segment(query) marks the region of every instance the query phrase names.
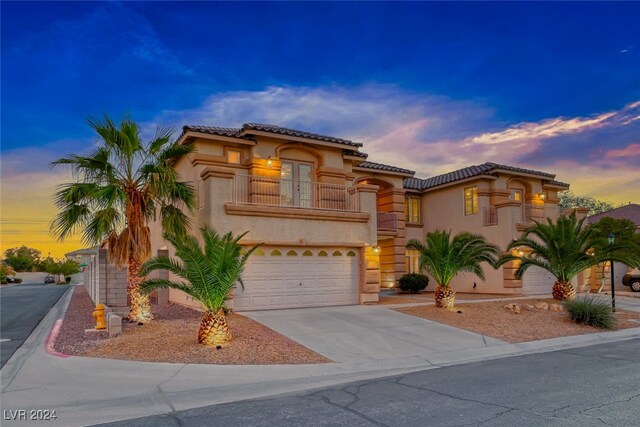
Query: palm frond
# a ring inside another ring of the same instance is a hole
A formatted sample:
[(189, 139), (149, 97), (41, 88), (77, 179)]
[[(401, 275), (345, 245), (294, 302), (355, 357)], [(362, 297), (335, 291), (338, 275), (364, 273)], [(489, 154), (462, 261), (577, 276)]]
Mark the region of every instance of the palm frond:
[[(185, 280), (184, 286), (188, 287), (188, 293), (201, 302), (204, 308), (210, 311), (215, 312), (223, 308), (230, 297), (232, 291), (241, 281), (241, 277), (248, 258), (256, 250), (259, 245), (249, 248), (244, 254), (239, 241), (246, 233), (234, 236), (231, 232), (221, 236), (213, 228), (204, 227), (200, 230), (203, 242), (202, 247), (194, 235), (179, 235), (166, 233), (165, 237), (176, 249), (176, 256), (180, 261), (166, 257), (155, 257), (145, 263), (142, 269), (145, 275), (154, 270), (167, 270)], [(169, 285), (161, 281), (150, 281), (149, 287)]]

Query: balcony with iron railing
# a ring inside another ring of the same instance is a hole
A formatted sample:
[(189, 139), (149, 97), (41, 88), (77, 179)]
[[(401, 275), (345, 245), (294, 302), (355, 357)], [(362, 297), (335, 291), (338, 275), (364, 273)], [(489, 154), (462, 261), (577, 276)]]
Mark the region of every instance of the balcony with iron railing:
[(322, 210), (340, 212), (360, 212), (358, 189), (354, 186), (347, 186), (328, 183), (274, 178), (248, 175), (237, 175), (232, 181), (231, 204), (246, 205), (269, 206), (284, 208)]
[[(529, 204), (523, 204), (519, 206), (513, 206), (509, 208), (504, 208), (500, 210), (502, 214), (500, 215), (504, 220), (511, 215), (512, 221), (514, 221), (518, 229), (524, 229), (533, 224), (534, 224), (534, 215), (533, 205)], [(498, 210), (494, 205), (483, 208), (483, 226), (493, 226), (498, 225)], [(513, 209), (510, 213), (504, 209)]]

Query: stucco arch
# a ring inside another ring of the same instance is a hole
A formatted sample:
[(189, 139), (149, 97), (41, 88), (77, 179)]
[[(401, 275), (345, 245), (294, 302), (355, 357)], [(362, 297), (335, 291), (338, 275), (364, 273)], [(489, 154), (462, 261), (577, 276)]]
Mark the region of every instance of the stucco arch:
[(322, 167), (324, 162), (323, 159), (323, 154), (319, 151), (303, 144), (293, 142), (295, 143), (284, 143), (275, 148), (275, 152), (278, 159), (285, 159), (309, 161), (315, 163), (316, 167)]
[(525, 180), (524, 180), (517, 178), (512, 178), (508, 180), (507, 184), (507, 188), (510, 189), (524, 189), (525, 194), (531, 194), (532, 192), (532, 187), (530, 183)]
[(382, 178), (371, 176), (366, 176), (362, 177), (358, 177), (355, 182), (356, 184), (361, 182), (366, 181), (367, 184), (371, 184), (379, 186), (380, 190), (378, 191), (382, 191), (394, 188), (394, 184)]

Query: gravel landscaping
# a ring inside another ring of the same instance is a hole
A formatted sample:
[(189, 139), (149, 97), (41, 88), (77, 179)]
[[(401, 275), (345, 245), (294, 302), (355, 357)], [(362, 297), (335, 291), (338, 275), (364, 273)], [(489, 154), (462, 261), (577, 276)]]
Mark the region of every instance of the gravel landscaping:
[[(405, 293), (398, 293), (394, 295), (380, 295), (379, 304), (386, 305), (400, 304), (417, 303), (434, 303), (434, 292), (430, 291), (423, 291), (417, 294)], [(509, 298), (515, 296), (512, 294), (507, 295), (503, 294), (492, 294), (466, 293), (456, 292), (456, 299), (460, 301), (471, 300), (496, 299), (497, 298)]]
[[(524, 308), (524, 304), (534, 305), (541, 301), (551, 304), (559, 303), (551, 299), (537, 300), (523, 300), (477, 303), (460, 305), (456, 309), (463, 312), (451, 311), (430, 305), (400, 308), (394, 309), (399, 312), (423, 318), (492, 337), (512, 343), (531, 341), (566, 336), (579, 335), (607, 331), (602, 329), (573, 323), (568, 317), (567, 312), (555, 312), (550, 310), (534, 309), (529, 310)], [(638, 328), (640, 324), (632, 320), (640, 320), (640, 313), (617, 311), (616, 316), (618, 321), (617, 329)], [(512, 303), (520, 304), (522, 308), (520, 314), (514, 314), (504, 306)]]
[(234, 340), (226, 347), (220, 350), (213, 349), (197, 343), (197, 333), (201, 315), (198, 311), (174, 304), (163, 306), (153, 306), (155, 319), (148, 324), (141, 326), (124, 322), (123, 328), (124, 333), (118, 337), (108, 338), (106, 332), (84, 332), (95, 325), (92, 318), (93, 304), (86, 290), (80, 286), (75, 289), (59, 335), (55, 345), (56, 350), (65, 354), (116, 359), (156, 362), (254, 365), (271, 364), (296, 364), (327, 363), (331, 361), (323, 356), (252, 320), (234, 313), (228, 317)]

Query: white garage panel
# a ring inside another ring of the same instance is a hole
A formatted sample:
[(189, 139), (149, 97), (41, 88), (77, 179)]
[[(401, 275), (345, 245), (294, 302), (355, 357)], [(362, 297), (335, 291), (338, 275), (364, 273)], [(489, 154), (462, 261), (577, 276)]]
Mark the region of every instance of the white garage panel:
[(357, 250), (346, 248), (320, 248), (316, 249), (289, 247), (262, 247), (251, 256), (243, 275), (244, 289), (238, 288), (235, 293), (234, 308), (238, 311), (357, 304), (359, 300), (358, 283), (358, 261)]
[(525, 273), (523, 277), (523, 283), (522, 292), (528, 295), (551, 294), (553, 285), (555, 282), (555, 277), (545, 270), (539, 267), (530, 267)]

